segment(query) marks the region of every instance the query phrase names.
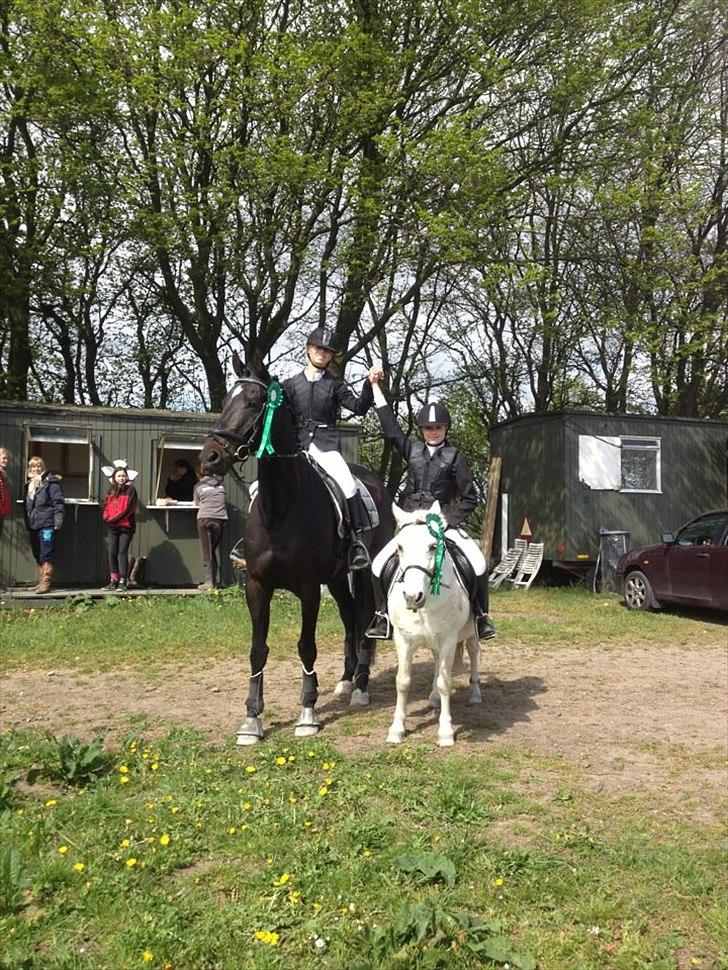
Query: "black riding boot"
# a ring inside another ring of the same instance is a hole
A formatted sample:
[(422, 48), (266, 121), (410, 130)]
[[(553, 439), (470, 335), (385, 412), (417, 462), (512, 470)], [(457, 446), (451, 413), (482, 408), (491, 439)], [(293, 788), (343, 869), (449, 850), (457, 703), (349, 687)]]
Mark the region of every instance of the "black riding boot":
[(365, 636), (375, 639), (389, 640), (392, 638), (391, 627), (391, 623), (388, 615), (387, 604), (387, 596), (380, 578), (372, 573), (372, 585), (374, 593), (375, 605), (376, 610), (373, 620), (366, 632)]
[(473, 606), (475, 617), (478, 639), (483, 640), (495, 637), (496, 631), (492, 624), (488, 613), (489, 595), (488, 577), (487, 572), (481, 576), (476, 577), (476, 589)]
[(371, 562), (368, 550), (362, 538), (362, 534), (369, 526), (369, 517), (358, 490), (353, 497), (346, 500), (349, 513), (352, 532), (350, 540), (349, 557), (349, 569), (354, 570), (367, 568)]

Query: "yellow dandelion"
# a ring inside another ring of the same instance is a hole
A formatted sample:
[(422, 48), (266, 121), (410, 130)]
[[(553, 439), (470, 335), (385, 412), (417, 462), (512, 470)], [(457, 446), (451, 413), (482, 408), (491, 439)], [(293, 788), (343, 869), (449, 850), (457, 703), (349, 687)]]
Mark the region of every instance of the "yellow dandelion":
[(73, 865), (73, 870), (79, 872), (83, 872), (85, 868), (85, 864), (82, 862), (78, 862)]
[(247, 765), (245, 769), (246, 773), (251, 774), (256, 772), (256, 767), (252, 765)]
[(288, 898), (292, 905), (296, 905), (300, 902), (301, 892), (297, 890), (295, 890), (288, 894)]
[(275, 763), (280, 766), (284, 766), (287, 762), (285, 757), (281, 756), (280, 756), (275, 759)]
[(325, 785), (324, 785), (319, 788), (318, 792), (319, 796), (324, 796), (328, 794), (329, 792), (329, 788)]
[(265, 860), (268, 865), (272, 864), (273, 860), (271, 857), (269, 857)]
[(313, 908), (315, 913), (317, 914), (322, 910), (323, 906), (319, 901), (317, 901), (313, 903)]
[(69, 847), (65, 845), (60, 845), (57, 850), (59, 854), (64, 855), (69, 852)]
[(286, 884), (290, 881), (291, 877), (289, 873), (282, 873), (278, 879), (274, 881), (273, 886), (281, 886)]
[(204, 769), (204, 773), (206, 774), (210, 774), (212, 773), (212, 769), (208, 767)]
[(242, 808), (245, 812), (251, 810), (252, 806), (250, 802), (247, 802), (243, 803)]
[(127, 766), (125, 765), (120, 765), (118, 768), (119, 773), (123, 774), (127, 774), (129, 770)]
[(250, 825), (247, 823), (245, 823), (241, 825), (241, 832), (250, 828)]
[(163, 846), (167, 846), (170, 842), (170, 838), (169, 834), (165, 833), (159, 839), (159, 843)]
[(233, 835), (236, 833), (236, 829), (234, 826), (229, 828), (228, 829), (227, 831), (229, 835)]
[(289, 755), (287, 760), (288, 760), (289, 764), (291, 762), (295, 762), (296, 759), (295, 756), (291, 755)]
[(329, 771), (331, 766), (330, 766), (329, 762), (324, 762), (321, 768), (325, 771)]
[(126, 860), (126, 867), (131, 868), (132, 868), (137, 865), (137, 860), (135, 857), (131, 857)]
[(315, 751), (311, 750), (310, 749), (307, 753), (307, 756), (310, 758), (314, 758), (315, 756)]
[(175, 806), (174, 806), (170, 808), (170, 810), (172, 814), (176, 814), (180, 811), (179, 807)]
[(159, 766), (157, 762), (153, 762), (155, 763), (152, 763), (151, 768), (152, 771), (157, 771), (159, 767)]
[(370, 850), (366, 849), (365, 851), (364, 849), (363, 855), (365, 858), (369, 858), (372, 856), (372, 852)]
[(327, 777), (324, 782), (327, 786), (331, 786), (333, 783), (333, 782), (332, 778), (328, 777)]
[(56, 805), (58, 800), (50, 798), (45, 803), (46, 808), (47, 807), (51, 807)]
[(263, 930), (255, 931), (255, 938), (261, 942), (265, 943), (271, 946), (276, 946), (280, 940), (279, 934), (271, 931)]
[(119, 780), (121, 784), (125, 784), (129, 783), (130, 779), (128, 775), (122, 775), (119, 779)]
[(501, 877), (499, 877), (495, 879), (494, 886), (499, 887), (503, 885), (504, 881)]
[(142, 958), (145, 963), (151, 963), (154, 959), (154, 953), (149, 950), (144, 950), (142, 954)]
[(289, 796), (289, 803), (293, 805), (297, 804), (298, 799), (294, 796), (290, 795), (292, 796)]
[(129, 847), (130, 843), (130, 839), (126, 838), (122, 840), (120, 844), (120, 848), (125, 848)]

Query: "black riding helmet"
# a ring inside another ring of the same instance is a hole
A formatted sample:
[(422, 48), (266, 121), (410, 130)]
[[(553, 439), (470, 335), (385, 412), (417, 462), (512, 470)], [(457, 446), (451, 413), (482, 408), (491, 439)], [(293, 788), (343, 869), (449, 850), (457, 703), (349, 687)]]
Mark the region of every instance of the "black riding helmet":
[(451, 425), (451, 417), (446, 407), (438, 401), (435, 401), (426, 403), (419, 413), (418, 420), (418, 428), (429, 427), (439, 425), (444, 425), (449, 429)]
[(338, 347), (334, 330), (330, 327), (317, 327), (308, 336), (306, 346), (315, 346), (324, 348), (334, 353), (338, 353)]

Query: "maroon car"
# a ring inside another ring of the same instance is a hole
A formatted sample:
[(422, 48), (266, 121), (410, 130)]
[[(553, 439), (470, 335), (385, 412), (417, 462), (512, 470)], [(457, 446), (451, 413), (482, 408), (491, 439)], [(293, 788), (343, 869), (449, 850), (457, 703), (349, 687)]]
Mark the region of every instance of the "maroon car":
[(627, 606), (635, 610), (659, 609), (663, 602), (680, 603), (728, 611), (728, 508), (705, 513), (684, 525), (675, 535), (663, 534), (661, 543), (628, 551), (619, 561), (615, 575), (617, 588), (622, 590)]

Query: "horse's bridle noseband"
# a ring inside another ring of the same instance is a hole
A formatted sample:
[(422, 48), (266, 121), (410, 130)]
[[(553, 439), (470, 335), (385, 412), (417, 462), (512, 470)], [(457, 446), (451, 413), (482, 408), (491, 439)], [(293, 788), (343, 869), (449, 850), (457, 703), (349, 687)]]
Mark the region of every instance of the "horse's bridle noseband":
[[(251, 443), (259, 427), (266, 409), (266, 404), (264, 400), (259, 412), (244, 436), (234, 431), (215, 427), (208, 436), (218, 444), (232, 463), (238, 462), (242, 463), (251, 455)], [(254, 377), (246, 377), (238, 380), (234, 383), (233, 388), (247, 384), (256, 384), (267, 390), (268, 384)], [(236, 449), (232, 448), (230, 442), (237, 444)]]

